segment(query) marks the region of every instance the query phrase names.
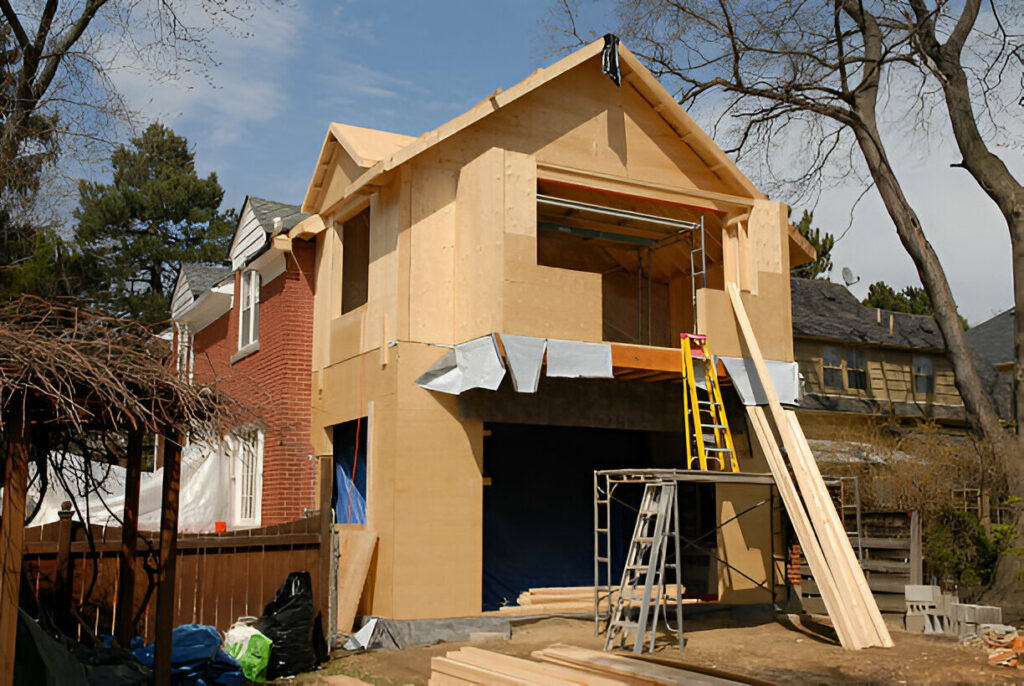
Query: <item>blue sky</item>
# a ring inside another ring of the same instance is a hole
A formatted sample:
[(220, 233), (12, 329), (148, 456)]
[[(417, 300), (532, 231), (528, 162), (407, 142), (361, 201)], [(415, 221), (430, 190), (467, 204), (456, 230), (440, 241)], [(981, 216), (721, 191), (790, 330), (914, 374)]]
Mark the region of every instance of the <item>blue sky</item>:
[[(217, 66), (206, 79), (196, 77), (155, 85), (143, 74), (122, 73), (115, 79), (131, 104), (147, 119), (159, 119), (190, 139), (201, 171), (215, 170), (226, 191), (225, 205), (239, 207), (247, 194), (300, 204), (330, 120), (419, 136), (460, 114), (499, 88), (507, 88), (558, 57), (552, 52), (559, 39), (541, 25), (555, 0), (522, 0), (502, 3), (465, 0), (414, 2), (345, 0), (298, 2), (258, 7), (245, 28), (249, 36), (215, 35)], [(943, 262), (961, 310), (971, 323), (978, 323), (1012, 305), (1009, 244), (1005, 225), (992, 204), (965, 172), (948, 167), (958, 159), (949, 142), (908, 149), (897, 140), (890, 143), (907, 192)], [(833, 252), (833, 280), (839, 281), (841, 267), (850, 267), (862, 280), (850, 290), (862, 298), (869, 283), (883, 279), (898, 288), (919, 283), (912, 264), (899, 243), (874, 189), (855, 208), (851, 228)], [(846, 229), (861, 186), (852, 184), (825, 192), (815, 209), (816, 225), (837, 234)], [(589, 15), (596, 34), (613, 29), (599, 4)], [(1010, 167), (1024, 175), (1024, 160), (1019, 149), (1002, 151)]]

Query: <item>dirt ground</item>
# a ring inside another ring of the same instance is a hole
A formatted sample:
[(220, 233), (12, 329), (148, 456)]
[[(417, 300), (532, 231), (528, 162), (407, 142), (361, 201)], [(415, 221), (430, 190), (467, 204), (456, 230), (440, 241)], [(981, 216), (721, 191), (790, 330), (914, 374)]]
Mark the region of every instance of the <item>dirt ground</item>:
[[(810, 628), (775, 621), (748, 626), (703, 629), (689, 623), (684, 661), (747, 675), (779, 684), (857, 683), (1024, 683), (1024, 671), (988, 665), (984, 650), (959, 645), (955, 639), (909, 633), (893, 628), (894, 648), (847, 651), (813, 633)], [(320, 674), (346, 674), (377, 685), (426, 684), (430, 671), (430, 659), (461, 647), (462, 643), (447, 643), (433, 646), (396, 651), (377, 651), (338, 657), (330, 662)], [(526, 658), (533, 651), (559, 642), (601, 650), (604, 641), (594, 636), (592, 621), (563, 618), (550, 618), (514, 624), (511, 640), (473, 643), (477, 647)], [(676, 654), (667, 645), (657, 656), (671, 660)]]

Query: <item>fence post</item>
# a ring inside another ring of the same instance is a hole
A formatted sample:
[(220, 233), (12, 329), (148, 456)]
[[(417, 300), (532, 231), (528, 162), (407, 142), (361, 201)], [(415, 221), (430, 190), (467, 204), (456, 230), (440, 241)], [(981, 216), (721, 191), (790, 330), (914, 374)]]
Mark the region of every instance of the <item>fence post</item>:
[(125, 497), (122, 521), (117, 600), (116, 635), (119, 645), (127, 648), (136, 631), (133, 623), (134, 611), (138, 511), (143, 440), (143, 431), (135, 430), (130, 432), (128, 438), (125, 485)]
[(167, 432), (164, 436), (164, 450), (162, 492), (162, 506), (160, 528), (160, 562), (157, 595), (157, 612), (155, 632), (154, 681), (155, 686), (169, 686), (171, 677), (171, 648), (174, 623), (176, 554), (177, 546), (181, 445), (183, 438), (178, 432)]
[(910, 512), (910, 584), (917, 585), (923, 584), (922, 538), (922, 530), (920, 514), (917, 510)]
[(15, 648), (24, 539), (25, 500), (27, 485), (30, 432), (28, 420), (23, 411), (24, 398), (15, 396), (9, 399), (8, 415), (4, 417), (8, 443), (0, 528), (0, 686), (9, 686), (13, 681)]
[(58, 514), (59, 518), (57, 539), (54, 620), (60, 629), (70, 636), (74, 626), (71, 615), (73, 576), (73, 564), (70, 553), (72, 539), (73, 523), (71, 519), (73, 515), (71, 501), (64, 501)]
[(329, 641), (335, 631), (334, 618), (330, 610), (330, 601), (332, 580), (333, 556), (333, 533), (332, 498), (334, 478), (333, 457), (326, 456), (319, 459), (319, 559), (320, 563), (319, 572), (320, 581), (319, 592), (319, 605), (326, 623), (325, 633)]

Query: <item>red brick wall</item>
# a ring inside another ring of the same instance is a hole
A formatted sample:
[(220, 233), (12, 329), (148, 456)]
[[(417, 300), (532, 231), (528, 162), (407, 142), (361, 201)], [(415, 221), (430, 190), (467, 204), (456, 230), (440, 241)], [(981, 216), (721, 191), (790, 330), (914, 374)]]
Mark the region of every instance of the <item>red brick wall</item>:
[[(316, 460), (310, 459), (311, 355), (313, 307), (314, 248), (313, 243), (294, 241), (292, 254), (286, 254), (287, 270), (261, 287), (258, 330), (259, 350), (232, 364), (229, 360), (238, 348), (239, 304), (236, 296), (233, 310), (195, 334), (195, 379), (197, 383), (216, 383), (243, 403), (267, 425), (264, 440), (261, 526), (266, 526), (302, 518), (304, 508), (315, 508)], [(236, 272), (236, 293), (241, 273)]]

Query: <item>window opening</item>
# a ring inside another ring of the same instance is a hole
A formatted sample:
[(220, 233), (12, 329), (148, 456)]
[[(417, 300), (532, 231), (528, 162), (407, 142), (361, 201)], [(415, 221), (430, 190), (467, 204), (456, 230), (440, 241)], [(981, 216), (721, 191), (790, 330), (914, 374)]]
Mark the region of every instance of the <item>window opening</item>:
[(262, 464), (264, 438), (263, 431), (257, 428), (251, 427), (237, 431), (233, 437), (233, 444), (235, 492), (235, 524), (259, 526), (261, 515)]
[(867, 391), (867, 378), (864, 351), (856, 348), (849, 348), (846, 352), (846, 367), (847, 389)]
[(369, 237), (370, 211), (368, 207), (354, 217), (342, 224), (342, 276), (341, 315), (349, 312), (365, 304), (368, 299)]
[(258, 341), (259, 309), (259, 303), (261, 279), (259, 272), (254, 270), (249, 270), (242, 273), (241, 277), (239, 343), (239, 349), (243, 348)]
[(914, 388), (916, 394), (929, 395), (934, 392), (934, 370), (932, 357), (913, 355), (913, 364)]
[(194, 336), (190, 331), (189, 327), (186, 323), (180, 322), (175, 322), (177, 351), (176, 370), (180, 379), (185, 380), (190, 383), (193, 381), (194, 363)]
[(367, 486), (368, 465), (367, 460), (367, 418), (363, 417), (333, 426), (333, 457), (335, 476), (332, 501), (335, 523), (344, 524), (366, 524)]
[[(705, 251), (704, 215), (700, 209), (652, 198), (625, 195), (575, 186), (565, 189), (557, 182), (541, 180), (537, 186), (538, 265), (602, 274), (603, 337), (609, 341), (674, 347), (679, 343), (676, 334), (690, 326), (696, 331), (696, 290), (707, 286), (707, 257)], [(592, 198), (630, 204), (632, 209), (584, 201)], [(690, 292), (680, 283), (669, 285), (688, 276)], [(562, 197), (561, 190), (579, 197)]]
[(827, 388), (844, 389), (843, 376), (843, 361), (840, 349), (832, 346), (824, 346), (822, 352), (823, 385)]

